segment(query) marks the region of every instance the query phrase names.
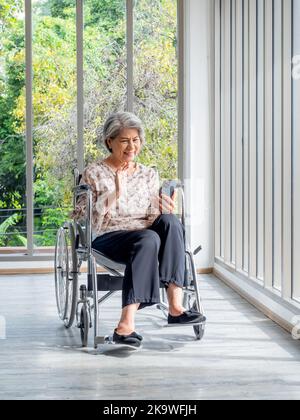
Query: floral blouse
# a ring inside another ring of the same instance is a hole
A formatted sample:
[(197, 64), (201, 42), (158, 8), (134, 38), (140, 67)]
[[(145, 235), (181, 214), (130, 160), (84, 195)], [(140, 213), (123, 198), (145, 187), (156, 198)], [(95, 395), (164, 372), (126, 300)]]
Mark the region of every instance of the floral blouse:
[[(125, 173), (122, 183), (122, 189), (120, 198), (114, 201), (108, 212), (104, 205), (109, 194), (115, 191), (115, 173), (111, 167), (103, 161), (91, 164), (85, 169), (82, 177), (81, 184), (87, 184), (92, 188), (93, 201), (92, 222), (93, 238), (109, 232), (124, 230), (132, 231), (145, 229), (151, 226), (155, 220), (160, 214), (156, 198), (159, 193), (159, 176), (155, 169), (138, 164), (133, 174)], [(86, 196), (81, 196), (78, 200), (74, 211), (71, 216), (77, 221), (85, 217), (86, 203)]]

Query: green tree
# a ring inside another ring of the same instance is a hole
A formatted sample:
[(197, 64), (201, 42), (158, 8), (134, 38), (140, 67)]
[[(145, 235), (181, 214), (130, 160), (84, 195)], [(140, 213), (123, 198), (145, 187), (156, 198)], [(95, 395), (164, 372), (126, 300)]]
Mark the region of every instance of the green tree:
[[(34, 77), (33, 90), (35, 171), (34, 178), (35, 204), (35, 229), (40, 232), (36, 237), (36, 244), (41, 245), (53, 244), (56, 229), (66, 217), (72, 196), (72, 180), (71, 171), (76, 161), (76, 59), (75, 0), (48, 0), (34, 3), (34, 20), (33, 63)], [(159, 168), (161, 177), (175, 177), (177, 157), (177, 113), (176, 0), (140, 0), (136, 2), (135, 17), (135, 79), (134, 83), (135, 111), (145, 123), (147, 143), (140, 158), (141, 163), (155, 165)], [(97, 144), (100, 128), (110, 112), (126, 109), (126, 20), (124, 0), (84, 0), (84, 30), (85, 132), (85, 162), (104, 157), (106, 151)], [(21, 208), (25, 201), (25, 164), (24, 134), (25, 130), (24, 45), (24, 25), (22, 12), (23, 0), (0, 0), (0, 29), (2, 35), (0, 44), (0, 203), (2, 208)], [(25, 223), (21, 220), (16, 220), (15, 229)]]

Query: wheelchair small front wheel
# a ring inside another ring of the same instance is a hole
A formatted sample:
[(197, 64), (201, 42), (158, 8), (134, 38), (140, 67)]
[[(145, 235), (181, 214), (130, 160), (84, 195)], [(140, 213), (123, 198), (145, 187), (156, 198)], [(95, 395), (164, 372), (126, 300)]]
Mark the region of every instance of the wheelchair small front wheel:
[[(196, 325), (193, 326), (193, 327), (196, 339), (196, 340), (200, 341), (203, 337), (205, 332), (205, 323), (202, 324)], [(199, 311), (198, 305), (196, 300), (195, 299), (193, 303), (192, 306), (190, 301), (189, 305), (190, 309), (202, 313), (201, 309), (201, 307)]]
[(203, 338), (205, 331), (204, 325), (196, 325), (194, 326), (193, 327), (194, 331), (196, 339), (196, 340), (200, 341)]
[(89, 316), (88, 311), (86, 305), (83, 305), (81, 309), (80, 316), (80, 326), (79, 324), (81, 338), (82, 346), (83, 347), (87, 347), (88, 343), (88, 336), (90, 324), (89, 320)]

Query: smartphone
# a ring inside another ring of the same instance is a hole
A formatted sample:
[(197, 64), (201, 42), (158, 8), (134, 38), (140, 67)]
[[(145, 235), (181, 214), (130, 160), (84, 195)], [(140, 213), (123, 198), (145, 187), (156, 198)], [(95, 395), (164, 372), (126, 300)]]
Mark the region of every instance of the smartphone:
[(178, 186), (178, 182), (174, 180), (169, 180), (171, 181), (165, 181), (160, 189), (160, 193), (159, 191), (160, 196), (163, 195), (165, 195), (171, 198), (172, 198), (173, 195), (177, 186)]

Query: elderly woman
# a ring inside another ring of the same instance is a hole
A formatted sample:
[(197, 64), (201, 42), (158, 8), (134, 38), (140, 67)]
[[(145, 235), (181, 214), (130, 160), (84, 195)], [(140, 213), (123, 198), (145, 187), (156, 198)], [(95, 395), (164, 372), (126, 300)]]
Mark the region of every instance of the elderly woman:
[[(182, 290), (184, 278), (185, 255), (183, 226), (173, 213), (175, 205), (173, 197), (159, 196), (159, 176), (153, 168), (145, 166), (136, 162), (145, 140), (141, 121), (132, 113), (120, 112), (110, 116), (103, 127), (103, 141), (110, 154), (106, 159), (88, 166), (83, 173), (82, 183), (90, 185), (93, 193), (93, 248), (115, 261), (126, 264), (123, 284), (122, 301), (122, 314), (118, 325), (113, 334), (113, 342), (130, 344), (139, 347), (143, 337), (135, 332), (135, 314), (137, 310), (160, 302), (159, 283), (165, 283), (169, 304), (168, 324), (187, 324), (200, 322), (202, 315), (194, 311), (186, 311), (182, 306)], [(75, 218), (79, 219), (84, 214), (85, 204), (80, 201), (75, 210)]]

